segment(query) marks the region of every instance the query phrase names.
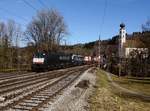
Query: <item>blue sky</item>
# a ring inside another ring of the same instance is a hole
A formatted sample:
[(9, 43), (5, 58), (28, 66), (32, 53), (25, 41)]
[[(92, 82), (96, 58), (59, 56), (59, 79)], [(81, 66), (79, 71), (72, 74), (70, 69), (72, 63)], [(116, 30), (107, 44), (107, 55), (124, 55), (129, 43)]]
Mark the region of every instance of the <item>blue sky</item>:
[[(65, 21), (68, 26), (68, 29), (70, 34), (66, 37), (67, 41), (67, 44), (83, 43), (97, 40), (100, 33), (101, 33), (101, 39), (107, 39), (112, 37), (113, 36), (118, 34), (119, 26), (120, 23), (123, 22), (126, 24), (127, 33), (131, 33), (137, 31), (141, 31), (141, 24), (145, 23), (148, 18), (150, 18), (150, 0), (107, 0), (107, 5), (105, 18), (104, 23), (102, 28), (102, 21), (104, 10), (104, 5), (106, 0), (40, 0), (47, 6), (45, 7), (53, 8), (57, 9), (62, 15), (63, 16)], [(12, 19), (21, 24), (24, 30), (25, 30), (26, 25), (31, 21), (32, 17), (36, 15), (36, 10), (30, 7), (21, 0), (0, 0), (0, 19), (1, 21), (5, 21), (8, 19)], [(44, 8), (42, 4), (37, 0), (25, 0), (28, 2), (34, 7), (38, 10)]]

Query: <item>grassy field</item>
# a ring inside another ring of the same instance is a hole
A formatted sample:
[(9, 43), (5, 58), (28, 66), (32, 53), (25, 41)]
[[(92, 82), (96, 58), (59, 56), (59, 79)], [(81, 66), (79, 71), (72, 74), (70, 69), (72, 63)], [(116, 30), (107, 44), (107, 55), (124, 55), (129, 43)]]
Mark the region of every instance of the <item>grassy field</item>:
[(19, 71), (17, 69), (0, 69), (0, 72), (12, 72)]
[(28, 67), (23, 67), (25, 68), (16, 69), (18, 68), (10, 68), (4, 69), (0, 69), (0, 72), (7, 73), (12, 72), (25, 71), (32, 70)]
[(131, 78), (127, 77), (119, 77), (115, 75), (111, 75), (112, 78), (114, 82), (118, 84), (123, 87), (133, 91), (145, 94), (150, 96), (150, 78), (143, 78), (129, 77)]
[(97, 80), (95, 88), (92, 95), (89, 99), (90, 109), (92, 111), (150, 111), (150, 103), (145, 101), (142, 101), (138, 99), (133, 99), (122, 96), (124, 95), (119, 94), (119, 95), (113, 92), (120, 92), (115, 89), (115, 88), (111, 86), (111, 82), (109, 81), (108, 81), (107, 77), (103, 71), (99, 70), (97, 73)]

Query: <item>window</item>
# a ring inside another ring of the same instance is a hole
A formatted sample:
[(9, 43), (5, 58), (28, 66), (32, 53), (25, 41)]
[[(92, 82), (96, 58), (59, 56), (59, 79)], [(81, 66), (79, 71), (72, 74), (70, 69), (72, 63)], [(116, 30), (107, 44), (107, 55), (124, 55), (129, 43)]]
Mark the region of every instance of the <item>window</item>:
[(45, 57), (45, 53), (40, 52), (38, 53), (37, 53), (33, 56), (36, 58), (44, 58)]

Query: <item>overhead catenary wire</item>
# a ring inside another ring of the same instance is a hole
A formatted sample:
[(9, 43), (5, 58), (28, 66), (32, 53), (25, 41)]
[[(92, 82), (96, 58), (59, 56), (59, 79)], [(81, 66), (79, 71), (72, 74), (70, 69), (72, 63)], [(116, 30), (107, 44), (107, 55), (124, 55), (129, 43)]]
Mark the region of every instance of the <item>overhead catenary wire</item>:
[[(107, 5), (107, 0), (105, 0), (104, 9), (103, 15), (102, 18), (101, 26), (99, 35), (98, 44), (98, 50), (99, 60), (101, 55), (100, 52), (101, 48), (100, 50), (101, 47), (101, 42), (100, 44), (101, 40), (101, 36), (103, 28), (103, 27), (105, 20), (106, 13)], [(100, 66), (100, 60), (99, 62), (99, 68)]]
[(105, 0), (104, 9), (102, 19), (100, 31), (100, 37), (101, 35), (105, 21), (106, 12), (107, 6), (108, 5), (107, 0)]
[(10, 14), (18, 18), (23, 20), (24, 21), (29, 21), (27, 19), (21, 16), (20, 16), (13, 12), (8, 10), (1, 7), (0, 6), (0, 11), (3, 12)]
[[(27, 21), (29, 21), (23, 17), (18, 15), (13, 12), (8, 10), (1, 7), (0, 6), (0, 11), (6, 13), (10, 14), (15, 17), (20, 19), (26, 22)], [(22, 25), (26, 27), (26, 25), (15, 21), (15, 23)], [(6, 17), (6, 19), (10, 19), (11, 20), (10, 18)]]
[(38, 9), (36, 8), (31, 4), (27, 1), (25, 0), (23, 0), (24, 3), (33, 9), (33, 10), (38, 11)]
[(48, 7), (42, 0), (38, 0), (41, 5), (46, 8), (48, 8)]

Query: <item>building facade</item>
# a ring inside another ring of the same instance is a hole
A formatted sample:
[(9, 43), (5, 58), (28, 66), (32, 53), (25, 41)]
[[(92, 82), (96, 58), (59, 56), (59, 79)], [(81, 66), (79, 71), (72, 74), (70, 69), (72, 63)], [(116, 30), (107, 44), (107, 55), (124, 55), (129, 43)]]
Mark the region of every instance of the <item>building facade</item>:
[(138, 38), (133, 38), (127, 39), (126, 35), (127, 37), (125, 26), (126, 25), (122, 23), (121, 25), (120, 23), (119, 38), (119, 42), (118, 49), (119, 47), (118, 52), (119, 50), (118, 54), (119, 52), (119, 58), (128, 58), (130, 57), (130, 53), (134, 51), (138, 52), (139, 53), (143, 53), (145, 57), (146, 56), (148, 55), (148, 48), (146, 48), (143, 42), (137, 37)]
[(119, 47), (118, 52), (119, 50), (119, 56), (120, 58), (124, 58), (125, 54), (124, 43), (126, 43), (126, 33), (125, 26), (122, 22), (122, 24), (120, 24), (119, 37)]

